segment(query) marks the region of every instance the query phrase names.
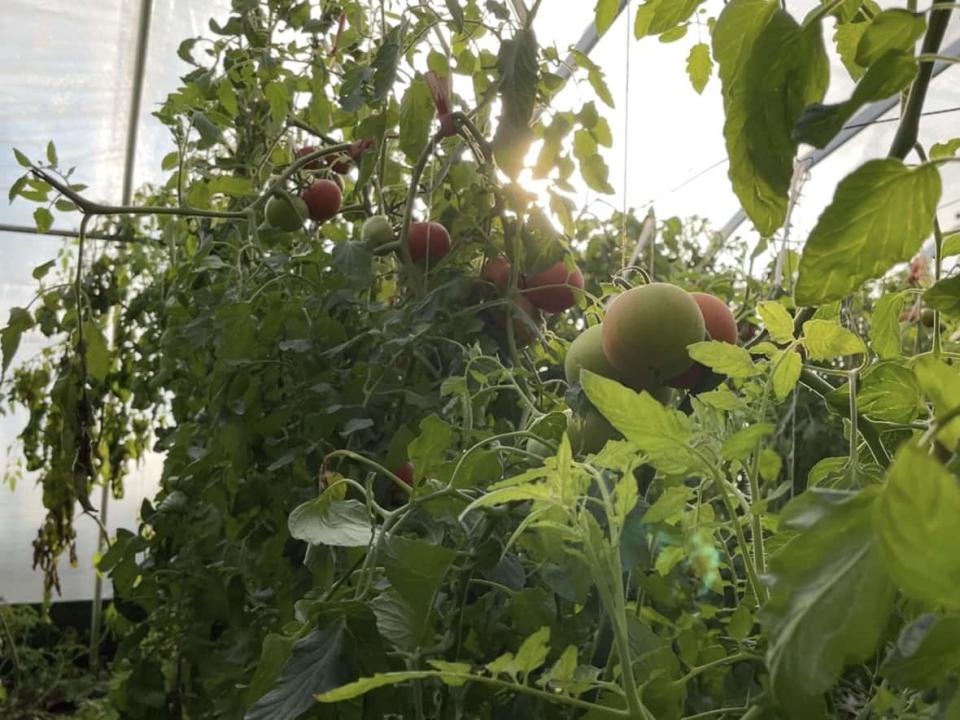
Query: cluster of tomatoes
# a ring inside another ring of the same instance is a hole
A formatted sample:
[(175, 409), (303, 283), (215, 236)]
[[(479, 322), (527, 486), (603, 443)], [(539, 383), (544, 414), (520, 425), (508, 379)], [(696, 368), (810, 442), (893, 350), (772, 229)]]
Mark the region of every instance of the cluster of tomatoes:
[[(662, 403), (670, 402), (673, 388), (698, 392), (715, 386), (717, 379), (708, 369), (690, 357), (686, 346), (708, 339), (735, 344), (739, 335), (736, 319), (724, 301), (711, 294), (699, 292), (690, 293), (671, 283), (654, 282), (627, 290), (614, 298), (607, 307), (601, 323), (587, 328), (571, 344), (565, 359), (565, 373), (568, 384), (578, 383), (583, 369), (614, 380), (637, 391), (646, 391)], [(579, 415), (569, 414), (568, 432), (574, 452), (589, 454), (599, 451), (607, 441), (621, 436), (598, 411), (592, 407)]]

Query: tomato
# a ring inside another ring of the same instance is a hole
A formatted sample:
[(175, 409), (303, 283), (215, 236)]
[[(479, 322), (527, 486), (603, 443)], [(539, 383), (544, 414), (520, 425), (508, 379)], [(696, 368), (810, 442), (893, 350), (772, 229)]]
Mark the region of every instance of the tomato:
[(381, 246), (394, 240), (394, 232), (390, 221), (388, 217), (384, 215), (375, 215), (368, 218), (363, 224), (361, 228), (361, 241), (372, 248)]
[(393, 470), (393, 474), (395, 475), (406, 484), (412, 487), (414, 480), (415, 467), (413, 461), (407, 460), (401, 465)]
[(622, 439), (622, 434), (601, 414), (595, 408), (590, 408), (582, 418), (571, 418), (567, 430), (573, 452), (576, 455), (595, 454), (604, 448), (608, 441)]
[(482, 267), (480, 275), (483, 280), (494, 285), (501, 295), (505, 294), (509, 286), (511, 270), (511, 265), (508, 259), (503, 256), (498, 256), (486, 261)]
[(705, 328), (703, 316), (697, 303), (691, 295), (677, 286), (666, 283), (654, 283), (630, 289), (616, 297), (608, 306), (602, 325), (602, 345), (606, 357), (632, 387), (646, 389), (663, 385), (668, 380), (681, 374), (693, 364), (686, 346), (704, 340)]
[(322, 222), (334, 217), (340, 210), (342, 199), (342, 194), (340, 189), (333, 181), (322, 179), (314, 182), (301, 194), (301, 198), (306, 204), (311, 219)]
[[(692, 292), (691, 296), (696, 302), (702, 314), (706, 331), (711, 339), (735, 345), (739, 337), (739, 331), (735, 318), (729, 308), (723, 300), (711, 294), (699, 292)], [(698, 363), (694, 363), (684, 372), (668, 381), (667, 384), (675, 388), (696, 388), (706, 368)]]
[(545, 269), (526, 278), (525, 287), (525, 294), (533, 304), (543, 311), (550, 313), (562, 312), (575, 304), (576, 300), (573, 288), (582, 290), (584, 286), (584, 281), (582, 273), (576, 266), (572, 271), (568, 270), (562, 260)]
[(272, 196), (268, 202), (265, 211), (267, 222), (274, 227), (291, 232), (301, 229), (304, 220), (308, 215), (308, 208), (301, 198), (285, 193), (281, 196)]
[[(295, 150), (295, 158), (299, 159), (317, 151), (318, 149), (313, 146), (305, 146)], [(319, 159), (314, 159), (306, 164), (303, 168), (312, 170), (320, 167)]]
[(443, 257), (449, 252), (451, 244), (450, 235), (444, 226), (436, 222), (412, 222), (408, 228), (407, 245), (411, 259), (415, 262), (419, 262), (425, 258), (438, 259)]
[(586, 329), (572, 341), (568, 349), (564, 363), (565, 374), (567, 382), (571, 385), (580, 381), (580, 369), (586, 369), (599, 375), (619, 381), (620, 373), (612, 366), (604, 353), (601, 340), (602, 328), (599, 324)]

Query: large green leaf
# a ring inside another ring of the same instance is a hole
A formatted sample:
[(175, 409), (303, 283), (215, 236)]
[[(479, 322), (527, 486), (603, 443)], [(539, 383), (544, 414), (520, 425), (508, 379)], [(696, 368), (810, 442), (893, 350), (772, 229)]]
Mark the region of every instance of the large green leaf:
[(770, 639), (767, 655), (773, 693), (785, 717), (808, 720), (823, 717), (823, 692), (831, 687), (847, 664), (863, 661), (875, 652), (892, 608), (894, 592), (875, 541), (872, 523), (872, 509), (878, 494), (873, 488), (854, 494), (810, 490), (792, 502), (782, 514), (781, 528), (799, 532), (772, 558), (770, 565), (772, 592), (764, 613)]
[[(858, 412), (871, 419), (883, 421), (905, 423), (915, 420), (924, 409), (924, 405), (914, 373), (908, 368), (896, 362), (884, 361), (871, 366), (858, 381), (857, 390), (857, 404)], [(849, 407), (849, 384), (847, 383), (828, 394), (827, 398), (831, 406), (842, 415), (847, 415)]]
[(665, 472), (688, 472), (703, 465), (691, 450), (692, 434), (688, 418), (674, 409), (664, 407), (647, 392), (638, 394), (616, 382), (584, 369), (581, 373), (581, 384), (591, 403), (629, 440), (650, 456), (650, 463)]
[(805, 107), (822, 99), (827, 85), (829, 68), (819, 23), (801, 26), (773, 0), (731, 0), (720, 15), (714, 29), (713, 45), (722, 84), (725, 114), (724, 136), (730, 161), (729, 175), (735, 192), (748, 216), (762, 235), (768, 236), (781, 226), (785, 218), (797, 144), (791, 137), (791, 130)]
[(350, 669), (340, 659), (346, 625), (346, 619), (341, 616), (320, 626), (293, 644), (290, 657), (283, 669), (277, 684), (251, 707), (244, 716), (244, 720), (294, 720), (313, 705), (315, 693), (331, 690), (345, 683), (350, 676)]
[(383, 564), (386, 575), (394, 589), (409, 605), (412, 630), (416, 638), (421, 639), (432, 605), (433, 596), (455, 557), (455, 550), (423, 540), (392, 536), (389, 541)]
[(911, 443), (902, 447), (890, 469), (886, 485), (875, 509), (875, 518), (879, 543), (889, 573), (906, 595), (938, 605), (960, 608), (960, 523), (960, 482), (933, 457)]
[(908, 86), (916, 75), (918, 64), (914, 56), (900, 51), (889, 51), (870, 67), (855, 88), (849, 100), (837, 104), (825, 105), (816, 103), (806, 108), (793, 129), (794, 140), (821, 148), (826, 146), (852, 116), (865, 104), (883, 99), (899, 92)]
[(911, 169), (896, 159), (870, 160), (841, 181), (830, 204), (823, 213), (808, 239), (801, 258), (796, 295), (797, 304), (815, 305), (837, 300), (860, 286), (864, 281), (881, 275), (897, 262), (905, 261), (914, 255), (931, 231), (935, 209), (941, 193), (941, 181), (937, 167), (927, 164)]
[[(960, 375), (956, 368), (931, 355), (925, 355), (915, 362), (914, 371), (924, 395), (933, 402), (938, 419), (960, 407)], [(960, 443), (960, 418), (955, 418), (937, 431), (937, 439), (949, 449), (954, 450)]]
[(367, 546), (371, 541), (374, 532), (366, 506), (357, 500), (351, 499), (333, 501), (323, 495), (302, 504), (292, 511), (287, 522), (292, 537), (317, 545), (327, 545), (341, 547), (358, 547)]

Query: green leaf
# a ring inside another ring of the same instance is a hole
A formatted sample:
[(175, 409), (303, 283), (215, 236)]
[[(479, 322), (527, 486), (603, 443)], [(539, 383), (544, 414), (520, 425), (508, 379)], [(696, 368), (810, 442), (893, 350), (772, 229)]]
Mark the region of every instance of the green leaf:
[(698, 94), (702, 94), (708, 82), (712, 72), (713, 66), (713, 62), (710, 53), (710, 47), (705, 43), (701, 42), (693, 45), (690, 50), (687, 60), (686, 68), (688, 76), (694, 89)]
[(443, 680), (446, 674), (433, 671), (401, 671), (388, 673), (377, 673), (370, 677), (366, 677), (340, 686), (330, 690), (316, 694), (315, 699), (323, 703), (335, 703), (347, 701), (363, 695), (370, 691), (378, 688), (431, 677), (439, 677)]
[(19, 195), (21, 191), (26, 185), (29, 177), (25, 175), (18, 178), (12, 183), (8, 193), (8, 200), (11, 204), (15, 198)]
[(346, 623), (345, 617), (341, 616), (321, 625), (293, 644), (289, 659), (285, 665), (275, 686), (258, 700), (246, 713), (243, 720), (294, 720), (313, 705), (315, 693), (322, 693), (334, 689), (349, 676), (349, 669), (341, 659)]
[(794, 340), (794, 323), (793, 318), (782, 304), (776, 301), (763, 301), (758, 304), (756, 309), (770, 336), (778, 343), (788, 343)]
[(498, 166), (513, 180), (519, 174), (525, 155), (533, 136), (529, 126), (533, 113), (539, 75), (538, 54), (538, 44), (533, 29), (518, 30), (514, 38), (503, 41), (498, 54), (497, 65), (500, 81), (501, 113), (493, 141), (494, 155)]
[(826, 208), (806, 242), (801, 259), (795, 300), (801, 305), (817, 305), (839, 299), (859, 287), (866, 280), (880, 276), (895, 263), (910, 260), (932, 230), (933, 218), (941, 192), (940, 174), (935, 166), (927, 164), (911, 169), (895, 158), (868, 161), (840, 182), (830, 205)]
[(31, 274), (34, 279), (41, 280), (48, 274), (49, 270), (55, 266), (56, 262), (55, 260), (50, 260), (34, 268)]
[(425, 81), (422, 75), (418, 75), (409, 85), (401, 101), (399, 121), (399, 147), (411, 164), (416, 161), (427, 144), (434, 113), (434, 106)]
[(615, 514), (613, 520), (617, 526), (622, 527), (625, 522), (627, 517), (637, 504), (639, 497), (638, 484), (632, 473), (623, 473), (615, 485), (614, 494), (614, 506)]
[(680, 473), (689, 471), (700, 466), (700, 461), (691, 450), (692, 433), (688, 418), (678, 411), (663, 406), (648, 393), (636, 393), (618, 383), (584, 369), (581, 373), (581, 384), (590, 401), (611, 424), (629, 440), (650, 456), (650, 463), (667, 473)]
[(291, 107), (292, 99), (290, 91), (285, 83), (279, 82), (268, 82), (264, 88), (264, 94), (269, 104), (271, 119), (276, 123), (282, 122), (287, 116)]
[(891, 49), (912, 54), (917, 40), (925, 33), (926, 21), (923, 15), (903, 9), (894, 8), (885, 10), (876, 15), (864, 33), (857, 47), (856, 61), (860, 66), (869, 67)]
[(373, 100), (383, 100), (392, 89), (395, 83), (401, 55), (401, 39), (406, 23), (400, 25), (391, 29), (384, 38), (372, 63), (374, 71), (373, 80)]
[(357, 500), (351, 499), (332, 501), (322, 495), (300, 505), (292, 511), (288, 519), (288, 527), (292, 537), (316, 545), (326, 545), (338, 547), (366, 547), (375, 535), (366, 506)]
[(940, 616), (926, 612), (903, 628), (895, 646), (885, 660), (880, 669), (881, 674), (897, 686), (923, 690), (934, 687), (944, 682), (951, 673), (960, 669), (960, 616)]
[(956, 550), (960, 543), (960, 483), (933, 457), (910, 442), (901, 447), (891, 468), (882, 494), (875, 508), (875, 522), (879, 544), (889, 574), (907, 596), (938, 605), (960, 609), (960, 554)]
[(834, 40), (838, 54), (840, 58), (853, 80), (859, 80), (866, 69), (856, 62), (856, 54), (861, 38), (869, 26), (870, 22), (850, 22), (843, 24), (838, 24), (834, 34)]
[(639, 39), (647, 35), (657, 35), (669, 31), (688, 19), (705, 0), (647, 0), (638, 8), (634, 25), (634, 36)]
[(943, 143), (935, 143), (930, 149), (929, 157), (934, 160), (954, 157), (960, 148), (960, 138), (955, 138)]
[(662, 33), (658, 39), (661, 43), (669, 43), (674, 42), (686, 36), (689, 28), (689, 24), (682, 24)]
[(866, 660), (877, 650), (893, 606), (894, 589), (888, 578), (873, 535), (872, 512), (877, 493), (871, 489), (854, 494), (810, 490), (791, 502), (781, 516), (781, 529), (798, 532), (770, 561), (772, 591), (764, 613), (770, 640), (767, 655), (772, 691), (785, 717), (806, 720), (824, 715), (822, 693), (833, 685), (846, 665)]
[[(239, 110), (237, 98), (233, 85), (228, 77), (222, 77), (217, 86), (218, 101), (230, 117), (236, 117)], [(166, 157), (163, 162), (166, 163)]]
[(280, 673), (290, 656), (294, 642), (294, 638), (271, 633), (264, 638), (259, 662), (249, 685), (244, 691), (244, 697), (246, 705), (251, 705), (274, 686)]
[(549, 652), (550, 627), (542, 627), (527, 638), (524, 641), (518, 650), (514, 659), (514, 669), (516, 675), (521, 675), (525, 677), (543, 665)]
[(603, 35), (616, 18), (619, 4), (619, 0), (597, 0), (594, 10), (594, 23), (598, 34)]
[(579, 167), (582, 178), (589, 188), (603, 194), (613, 194), (614, 190), (608, 181), (609, 173), (609, 168), (602, 157), (597, 152), (580, 159)]
[(886, 53), (868, 69), (855, 88), (850, 100), (837, 104), (826, 105), (815, 103), (806, 108), (794, 127), (792, 136), (795, 140), (821, 148), (825, 147), (859, 109), (865, 105), (894, 95), (910, 85), (917, 73), (918, 63), (913, 55), (894, 50)]
[(694, 499), (694, 492), (692, 488), (681, 485), (666, 488), (652, 505), (647, 509), (642, 518), (643, 522), (649, 524), (667, 521), (680, 515), (685, 509), (688, 503)]
[(20, 345), (20, 337), (33, 326), (33, 320), (29, 311), (23, 308), (10, 308), (10, 314), (7, 320), (7, 325), (0, 332), (0, 350), (3, 354), (3, 365), (0, 369), (0, 377), (5, 375)]
[(762, 439), (774, 432), (775, 426), (769, 423), (757, 423), (738, 431), (726, 439), (722, 446), (721, 453), (727, 461), (742, 460), (755, 452)]
[(200, 137), (199, 148), (204, 149), (210, 148), (223, 140), (222, 131), (217, 125), (213, 123), (207, 115), (199, 111), (193, 111), (191, 117), (193, 125), (196, 129)]
[(49, 230), (53, 223), (53, 215), (47, 207), (37, 207), (34, 211), (33, 216), (36, 228), (40, 233)]
[(772, 384), (775, 396), (781, 401), (792, 393), (801, 375), (803, 362), (801, 356), (793, 348), (787, 348), (774, 358), (774, 368), (772, 376)]
[(459, 0), (445, 0), (445, 4), (450, 14), (457, 32), (462, 33), (464, 28), (464, 13)]
[(13, 152), (16, 160), (19, 165), (23, 167), (27, 168), (31, 167), (31, 162), (27, 156), (16, 148), (13, 148)]
[[(858, 411), (868, 417), (875, 420), (899, 423), (907, 423), (916, 419), (924, 408), (919, 386), (913, 373), (910, 369), (892, 361), (883, 361), (870, 366), (861, 378), (857, 387), (857, 401)], [(829, 403), (839, 414), (846, 415), (849, 410), (849, 384), (847, 383), (827, 395)]]
[(83, 340), (84, 344), (86, 369), (90, 377), (99, 382), (104, 382), (110, 369), (111, 357), (105, 337), (97, 324), (92, 321), (88, 320), (83, 322)]
[(960, 316), (960, 275), (955, 275), (937, 282), (924, 293), (924, 301), (932, 308), (953, 316)]
[(434, 596), (443, 578), (456, 556), (455, 551), (450, 548), (420, 539), (410, 539), (395, 535), (389, 538), (383, 564), (385, 573), (392, 586), (409, 605), (412, 613), (414, 637), (422, 639), (426, 624), (429, 618)]
[(414, 464), (419, 475), (429, 475), (432, 469), (443, 462), (445, 453), (452, 443), (453, 429), (436, 415), (431, 415), (421, 421), (419, 427), (420, 433), (408, 446), (408, 457)]
[[(942, 417), (960, 405), (960, 376), (955, 369), (930, 355), (923, 355), (914, 364), (914, 372), (923, 392), (933, 403), (937, 416)], [(938, 431), (937, 438), (949, 449), (955, 449), (960, 443), (960, 418), (956, 418)]]
[(718, 63), (725, 109), (724, 135), (730, 160), (729, 175), (735, 192), (748, 216), (763, 236), (769, 236), (782, 225), (785, 218), (797, 144), (790, 135), (793, 126), (806, 106), (822, 99), (828, 82), (829, 66), (819, 23), (801, 26), (773, 0), (731, 0), (717, 19), (713, 35), (714, 56)]
[(718, 341), (704, 341), (687, 346), (691, 358), (720, 374), (735, 378), (744, 378), (756, 375), (758, 371), (748, 351), (738, 346)]
[(899, 318), (904, 305), (904, 294), (886, 294), (879, 298), (874, 306), (870, 324), (870, 337), (872, 347), (881, 359), (891, 359), (899, 357), (901, 352), (900, 341), (900, 325)]
[(860, 338), (850, 331), (842, 327), (838, 322), (825, 320), (808, 320), (803, 325), (803, 336), (802, 340), (809, 357), (814, 360), (828, 360), (840, 356), (865, 353), (866, 349)]
[(161, 165), (161, 170), (170, 170), (178, 166), (180, 156), (178, 151), (173, 151), (168, 153), (162, 158)]
[(235, 176), (222, 175), (210, 179), (208, 183), (208, 189), (211, 194), (221, 193), (232, 196), (239, 197), (247, 196), (255, 194), (251, 182), (250, 178)]
[(46, 149), (46, 155), (48, 162), (51, 166), (58, 166), (58, 159), (56, 150), (54, 142), (51, 140), (49, 140)]

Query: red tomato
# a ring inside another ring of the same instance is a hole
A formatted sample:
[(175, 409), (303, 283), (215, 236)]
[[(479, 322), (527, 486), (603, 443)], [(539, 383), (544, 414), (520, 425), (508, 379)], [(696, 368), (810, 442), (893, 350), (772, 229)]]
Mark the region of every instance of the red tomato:
[(449, 252), (451, 244), (450, 235), (444, 226), (436, 222), (412, 222), (408, 228), (407, 244), (411, 259), (416, 263), (429, 256), (432, 260), (443, 257)]
[(511, 270), (511, 265), (508, 259), (503, 256), (497, 256), (485, 262), (480, 273), (482, 279), (494, 285), (500, 294), (504, 294), (507, 290), (509, 285)]
[(559, 261), (546, 269), (526, 278), (526, 289), (525, 296), (538, 308), (549, 313), (556, 313), (561, 312), (571, 307), (575, 304), (576, 299), (572, 288), (583, 289), (584, 283), (582, 272), (577, 267), (572, 271), (568, 271), (563, 261)]
[[(711, 294), (699, 292), (689, 293), (696, 302), (703, 316), (705, 329), (711, 339), (732, 344), (736, 344), (739, 337), (738, 327), (733, 314), (723, 300)], [(705, 369), (701, 364), (695, 362), (690, 368), (666, 382), (670, 387), (692, 389), (698, 386), (701, 375)]]
[(316, 181), (300, 194), (307, 206), (310, 218), (319, 222), (325, 221), (335, 216), (340, 210), (342, 199), (341, 191), (337, 184), (329, 180), (323, 179)]
[[(295, 158), (298, 159), (317, 151), (317, 148), (313, 146), (305, 146), (295, 150)], [(304, 169), (318, 169), (320, 165), (318, 160), (316, 159), (311, 161), (304, 166)]]

